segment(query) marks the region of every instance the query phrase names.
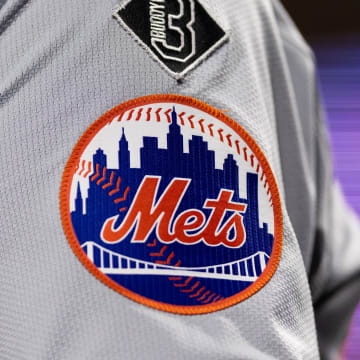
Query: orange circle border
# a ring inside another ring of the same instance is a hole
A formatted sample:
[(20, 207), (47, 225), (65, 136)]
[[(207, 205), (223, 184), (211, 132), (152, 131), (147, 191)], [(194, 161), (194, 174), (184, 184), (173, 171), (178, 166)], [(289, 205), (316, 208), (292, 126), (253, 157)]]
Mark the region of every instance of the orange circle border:
[[(197, 99), (180, 95), (170, 94), (162, 94), (160, 95), (150, 95), (127, 101), (111, 109), (104, 114), (89, 127), (77, 142), (66, 165), (62, 178), (60, 193), (60, 210), (62, 223), (65, 234), (72, 249), (82, 264), (99, 280), (110, 288), (134, 301), (156, 309), (177, 314), (190, 315), (203, 314), (221, 310), (236, 304), (250, 297), (262, 288), (271, 278), (277, 269), (281, 256), (283, 236), (283, 224), (280, 195), (275, 178), (268, 162), (262, 151), (253, 139), (239, 124), (217, 109)], [(256, 281), (243, 291), (215, 303), (204, 305), (173, 305), (149, 299), (130, 290), (118, 284), (103, 273), (91, 262), (81, 248), (72, 225), (69, 204), (71, 186), (76, 166), (84, 150), (100, 129), (117, 115), (134, 107), (163, 102), (178, 103), (191, 106), (205, 112), (230, 126), (247, 144), (256, 156), (267, 178), (272, 197), (274, 213), (274, 242), (270, 259), (265, 269)]]

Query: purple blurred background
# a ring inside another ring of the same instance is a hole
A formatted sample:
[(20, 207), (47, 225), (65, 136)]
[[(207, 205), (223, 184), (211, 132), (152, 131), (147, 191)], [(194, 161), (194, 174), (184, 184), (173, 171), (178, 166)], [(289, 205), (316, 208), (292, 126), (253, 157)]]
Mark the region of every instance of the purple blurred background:
[[(311, 45), (317, 58), (319, 78), (329, 128), (335, 168), (335, 176), (339, 179), (348, 201), (360, 217), (360, 0), (337, 1), (333, 0), (303, 0), (299, 1), (289, 0), (281, 0), (305, 38)], [(351, 328), (344, 349), (343, 360), (360, 360), (360, 304), (354, 316)]]
[[(360, 216), (360, 96), (360, 36), (343, 36), (313, 40), (311, 44), (317, 57), (319, 78), (329, 128), (335, 168), (335, 175), (340, 181), (348, 201)], [(357, 309), (344, 350), (344, 359), (351, 360), (360, 359), (360, 307)]]

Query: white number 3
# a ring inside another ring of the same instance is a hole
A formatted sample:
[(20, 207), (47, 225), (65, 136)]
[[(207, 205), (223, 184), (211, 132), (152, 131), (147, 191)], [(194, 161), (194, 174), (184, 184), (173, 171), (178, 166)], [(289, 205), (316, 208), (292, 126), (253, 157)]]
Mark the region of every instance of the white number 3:
[(178, 46), (168, 44), (167, 39), (152, 38), (151, 41), (152, 45), (159, 53), (163, 58), (184, 63), (190, 59), (196, 52), (195, 37), (195, 32), (192, 26), (195, 20), (195, 7), (194, 0), (176, 0), (179, 5), (179, 13), (175, 15), (171, 14), (168, 15), (168, 29), (177, 32), (180, 40)]

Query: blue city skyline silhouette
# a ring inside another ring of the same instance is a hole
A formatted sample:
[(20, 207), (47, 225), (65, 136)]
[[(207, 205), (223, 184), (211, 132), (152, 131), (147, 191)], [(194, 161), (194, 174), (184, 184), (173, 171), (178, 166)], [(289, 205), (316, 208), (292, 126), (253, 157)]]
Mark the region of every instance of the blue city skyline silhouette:
[[(201, 136), (193, 135), (189, 142), (188, 154), (184, 152), (182, 135), (177, 120), (177, 115), (175, 107), (171, 114), (171, 121), (167, 135), (167, 149), (159, 148), (157, 137), (143, 136), (143, 145), (140, 149), (140, 168), (130, 167), (130, 154), (128, 141), (123, 127), (119, 136), (118, 149), (118, 168), (111, 169), (107, 167), (107, 156), (100, 147), (93, 155), (93, 169), (99, 168), (100, 178), (104, 174), (105, 180), (99, 183), (99, 177), (91, 181), (94, 173), (89, 176), (89, 187), (86, 199), (86, 208), (83, 207), (83, 199), (78, 182), (75, 203), (75, 210), (71, 212), (72, 223), (80, 245), (88, 241), (92, 241), (112, 251), (137, 259), (154, 262), (154, 258), (149, 253), (149, 248), (143, 243), (131, 243), (133, 229), (125, 239), (116, 244), (107, 244), (102, 241), (100, 235), (101, 229), (106, 219), (115, 215), (119, 215), (116, 226), (120, 225), (126, 214), (126, 210), (120, 211), (120, 209), (129, 208), (141, 182), (145, 175), (161, 176), (156, 202), (174, 177), (192, 179), (174, 218), (183, 211), (192, 208), (200, 209), (208, 218), (211, 210), (202, 208), (206, 199), (216, 199), (221, 189), (233, 190), (233, 201), (247, 204), (246, 212), (242, 214), (246, 233), (246, 240), (243, 246), (239, 248), (229, 248), (223, 245), (215, 246), (209, 246), (202, 242), (191, 245), (185, 245), (176, 241), (167, 245), (181, 261), (181, 266), (189, 267), (206, 266), (225, 263), (250, 256), (259, 251), (263, 251), (270, 256), (272, 251), (274, 236), (269, 232), (267, 223), (259, 224), (258, 174), (248, 172), (246, 176), (246, 198), (240, 198), (239, 179), (239, 168), (232, 154), (228, 154), (223, 163), (222, 169), (215, 168), (215, 151), (208, 149), (208, 144)], [(108, 195), (115, 186), (104, 188), (104, 184), (108, 184), (112, 172), (114, 179), (121, 177), (119, 193)], [(128, 186), (127, 200), (114, 204), (114, 199), (121, 197)], [(156, 235), (154, 229), (146, 242), (152, 242)], [(228, 210), (223, 221), (224, 222), (233, 214)]]

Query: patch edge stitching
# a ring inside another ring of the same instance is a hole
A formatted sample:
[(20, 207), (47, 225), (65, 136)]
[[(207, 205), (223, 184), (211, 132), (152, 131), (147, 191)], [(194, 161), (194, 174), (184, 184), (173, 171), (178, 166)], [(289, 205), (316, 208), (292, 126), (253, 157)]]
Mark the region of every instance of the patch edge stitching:
[[(275, 176), (265, 155), (257, 143), (245, 129), (237, 122), (212, 106), (194, 98), (181, 95), (169, 94), (160, 94), (158, 95), (149, 95), (126, 101), (110, 109), (93, 122), (81, 136), (74, 147), (64, 169), (59, 193), (61, 220), (65, 236), (72, 250), (86, 269), (96, 278), (111, 289), (133, 301), (145, 305), (154, 309), (182, 315), (196, 315), (205, 314), (226, 309), (239, 303), (254, 295), (268, 283), (278, 269), (282, 252), (283, 240), (283, 222), (282, 205), (280, 197), (280, 193)], [(277, 210), (274, 214), (275, 231), (274, 236), (274, 247), (268, 263), (268, 268), (264, 270), (259, 279), (246, 289), (225, 299), (212, 304), (188, 306), (169, 304), (147, 298), (128, 289), (116, 283), (100, 271), (90, 260), (82, 250), (78, 242), (72, 226), (71, 218), (68, 211), (68, 198), (70, 191), (72, 177), (68, 174), (77, 166), (76, 161), (85, 143), (95, 135), (100, 128), (122, 110), (147, 104), (160, 102), (176, 102), (197, 108), (226, 123), (236, 131), (241, 133), (240, 137), (248, 144), (252, 151), (257, 153), (263, 169), (269, 174), (269, 184), (274, 190), (273, 203)]]
[(112, 15), (115, 20), (119, 23), (130, 36), (134, 38), (137, 43), (149, 54), (153, 61), (154, 61), (170, 75), (177, 80), (183, 80), (188, 73), (192, 71), (203, 62), (208, 59), (211, 54), (216, 52), (219, 48), (230, 40), (230, 31), (226, 29), (213, 17), (209, 13), (207, 9), (203, 4), (199, 2), (201, 6), (207, 14), (225, 34), (215, 43), (209, 48), (198, 58), (183, 70), (182, 72), (178, 73), (173, 71), (162, 61), (159, 58), (151, 48), (132, 30), (118, 14), (119, 11), (125, 9), (126, 7), (132, 0), (128, 0), (122, 4), (116, 5), (113, 9)]

